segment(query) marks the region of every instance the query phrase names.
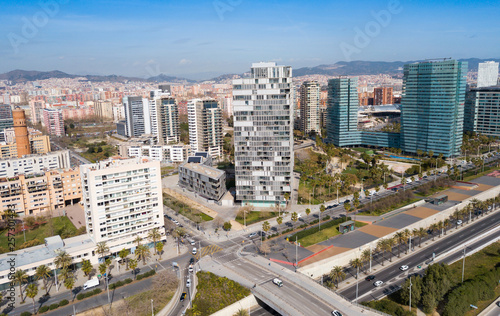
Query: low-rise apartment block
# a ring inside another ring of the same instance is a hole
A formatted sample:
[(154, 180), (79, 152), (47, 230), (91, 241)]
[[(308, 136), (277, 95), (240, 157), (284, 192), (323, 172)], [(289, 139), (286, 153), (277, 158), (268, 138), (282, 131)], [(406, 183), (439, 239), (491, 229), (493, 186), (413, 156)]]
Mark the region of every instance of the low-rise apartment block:
[(146, 157), (156, 161), (159, 161), (163, 163), (177, 163), (184, 162), (191, 153), (191, 147), (188, 145), (162, 145), (164, 146), (156, 145), (139, 145), (121, 144), (119, 148), (120, 156), (125, 157)]
[(70, 168), (70, 158), (68, 150), (52, 152), (42, 155), (30, 155), (19, 158), (15, 158), (0, 160), (0, 178), (5, 177), (11, 178), (22, 174), (39, 173), (54, 169), (66, 169)]

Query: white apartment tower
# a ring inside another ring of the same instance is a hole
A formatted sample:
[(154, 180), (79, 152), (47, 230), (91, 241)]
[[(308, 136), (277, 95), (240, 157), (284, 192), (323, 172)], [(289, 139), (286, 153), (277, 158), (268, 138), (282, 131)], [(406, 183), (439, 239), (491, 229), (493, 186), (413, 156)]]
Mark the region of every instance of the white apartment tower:
[(193, 152), (208, 152), (213, 157), (221, 157), (223, 153), (222, 149), (223, 145), (222, 116), (222, 111), (217, 100), (209, 99), (192, 99), (187, 103), (188, 114), (189, 136), (190, 144)]
[(125, 112), (126, 126), (126, 135), (129, 137), (137, 137), (146, 134), (152, 134), (151, 125), (152, 127), (151, 114), (154, 111), (154, 103), (150, 102), (150, 100), (146, 98), (142, 98), (141, 96), (124, 96), (123, 99), (123, 104)]
[(321, 134), (320, 123), (320, 84), (316, 81), (306, 81), (301, 85), (300, 90), (300, 114), (301, 119), (300, 123), (301, 131), (306, 135), (314, 131), (318, 134)]
[(87, 232), (96, 243), (105, 241), (112, 252), (118, 251), (124, 248), (134, 248), (133, 240), (138, 236), (146, 240), (149, 231), (154, 228), (158, 228), (163, 239), (165, 239), (160, 162), (150, 160), (146, 158), (135, 158), (131, 159), (111, 159), (93, 164), (81, 165), (80, 167)]
[(151, 115), (151, 121), (156, 120), (156, 134), (153, 130), (153, 135), (157, 135), (158, 142), (160, 145), (164, 145), (172, 143), (178, 143), (180, 139), (180, 129), (179, 116), (177, 104), (175, 98), (167, 96), (163, 96), (155, 99), (152, 103), (156, 104), (155, 105), (155, 115)]
[(235, 152), (236, 196), (237, 200), (257, 206), (272, 206), (278, 203), (284, 203), (285, 195), (291, 193), (291, 186), (293, 167), (293, 128), (292, 121), (293, 117), (292, 86), (292, 69), (288, 66), (278, 66), (273, 62), (252, 63), (250, 78), (238, 79), (233, 80), (234, 137)]
[(478, 67), (477, 88), (486, 87), (496, 86), (497, 85), (499, 70), (499, 63), (492, 61), (488, 61), (483, 63), (479, 63)]

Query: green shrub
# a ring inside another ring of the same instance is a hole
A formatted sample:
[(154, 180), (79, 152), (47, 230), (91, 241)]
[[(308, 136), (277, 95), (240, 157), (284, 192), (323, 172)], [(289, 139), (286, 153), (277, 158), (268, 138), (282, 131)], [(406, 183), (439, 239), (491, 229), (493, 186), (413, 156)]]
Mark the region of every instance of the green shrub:
[(64, 306), (69, 304), (69, 301), (67, 299), (63, 299), (65, 300), (61, 300), (59, 303), (59, 306)]
[(134, 281), (130, 278), (128, 278), (123, 281), (127, 284), (128, 284)]
[(140, 274), (136, 276), (137, 281), (138, 280), (142, 280), (143, 279), (143, 275), (141, 274)]
[(384, 312), (391, 315), (398, 316), (415, 315), (414, 313), (407, 311), (406, 311), (398, 304), (388, 299), (381, 299), (383, 300), (376, 301), (364, 302), (360, 304), (370, 307), (379, 311)]
[(79, 293), (76, 298), (79, 300), (81, 300), (85, 298), (85, 294), (83, 293)]
[[(300, 239), (318, 232), (320, 227), (316, 226), (301, 231), (294, 234), (289, 240), (291, 240), (295, 241), (297, 239), (295, 238)], [(321, 228), (324, 229), (334, 226), (336, 226), (345, 221), (352, 220), (350, 219), (352, 218), (349, 217), (345, 218), (341, 218), (333, 220), (332, 220), (321, 225)], [(318, 218), (310, 223), (314, 224), (319, 222)]]
[(56, 303), (54, 303), (49, 306), (49, 310), (54, 310), (58, 308), (60, 306)]
[(26, 311), (22, 313), (21, 312), (20, 316), (29, 316), (33, 315), (29, 312)]
[(49, 310), (49, 306), (44, 305), (44, 306), (41, 307), (38, 312), (40, 313), (44, 313), (48, 311)]
[(95, 288), (97, 289), (94, 289), (92, 293), (93, 293), (93, 295), (99, 294), (103, 291), (99, 288)]

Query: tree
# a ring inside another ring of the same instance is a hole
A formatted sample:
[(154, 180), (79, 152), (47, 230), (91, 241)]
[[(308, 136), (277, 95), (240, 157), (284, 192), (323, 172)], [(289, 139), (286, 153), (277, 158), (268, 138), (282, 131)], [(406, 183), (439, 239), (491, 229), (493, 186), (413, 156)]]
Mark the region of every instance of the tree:
[(270, 247), (268, 242), (264, 242), (264, 244), (263, 242), (259, 248), (260, 252), (264, 253), (265, 257), (270, 251)]
[(396, 243), (395, 239), (393, 238), (390, 238), (386, 239), (386, 252), (387, 250), (390, 254), (389, 261), (392, 262), (392, 252), (393, 248)]
[(262, 228), (266, 235), (267, 237), (267, 232), (270, 230), (271, 226), (269, 222), (267, 221), (266, 221), (262, 224)]
[(309, 216), (311, 212), (310, 208), (306, 208), (305, 212), (307, 216)]
[(320, 215), (319, 222), (321, 222), (322, 213), (326, 210), (326, 208), (324, 204), (323, 203), (320, 207)]
[(47, 279), (50, 277), (50, 269), (45, 265), (41, 265), (37, 267), (35, 274), (36, 279), (38, 280), (42, 279), (43, 281), (44, 288), (46, 291), (46, 295), (48, 295)]
[(384, 255), (386, 251), (386, 243), (387, 243), (386, 239), (381, 238), (381, 239), (378, 240), (377, 245), (377, 249), (378, 251), (382, 251), (382, 266), (384, 266), (384, 262), (385, 258)]
[[(367, 263), (369, 263), (371, 258), (371, 249), (367, 248), (368, 249), (364, 249), (362, 253), (360, 258), (363, 264), (363, 266)], [(366, 274), (366, 270), (365, 268), (365, 272)]]
[(108, 266), (107, 267), (106, 263), (101, 263), (98, 268), (99, 269), (99, 273), (102, 275), (106, 274)]
[(36, 314), (35, 302), (35, 298), (38, 294), (38, 287), (36, 283), (32, 283), (28, 285), (26, 289), (26, 295), (33, 300), (33, 313)]
[[(349, 265), (356, 270), (357, 270), (361, 267), (362, 269), (363, 265), (363, 262), (358, 258), (350, 260)], [(358, 274), (356, 271), (356, 279), (358, 279)]]
[(294, 223), (294, 227), (298, 219), (298, 214), (295, 212), (294, 211), (291, 215), (291, 219)]
[(72, 264), (72, 259), (70, 255), (65, 251), (59, 251), (57, 254), (56, 258), (54, 259), (54, 263), (58, 269), (62, 269), (67, 268)]
[(344, 202), (344, 204), (343, 204), (346, 211), (346, 218), (351, 208), (351, 204), (348, 202)]
[(406, 280), (403, 284), (401, 289), (399, 293), (401, 300), (401, 304), (409, 304), (410, 294), (409, 296), (410, 290), (410, 279), (412, 284), (411, 289), (411, 296), (412, 302), (411, 306), (416, 307), (421, 300), (422, 292), (423, 289), (422, 278), (413, 276), (411, 278)]
[(84, 273), (85, 276), (89, 276), (93, 269), (93, 267), (90, 261), (91, 260), (83, 260), (82, 263), (82, 268), (81, 268)]
[(283, 217), (278, 217), (277, 220), (278, 228), (279, 230), (279, 226), (283, 223)]
[(75, 279), (72, 277), (68, 277), (64, 280), (64, 284), (67, 289), (71, 291), (73, 288), (75, 283)]
[(19, 284), (20, 294), (22, 302), (24, 302), (23, 294), (22, 289), (22, 284), (26, 282), (27, 282), (28, 276), (24, 270), (19, 269), (14, 273), (13, 280), (15, 284)]
[(156, 250), (156, 243), (160, 240), (161, 236), (160, 232), (158, 228), (154, 228), (150, 230), (148, 234), (148, 239), (152, 241), (154, 244), (155, 252)]
[(126, 264), (126, 270), (128, 270), (128, 262), (127, 258), (130, 253), (129, 249), (123, 248), (118, 254), (120, 258), (122, 261), (122, 266), (124, 261)]
[(396, 239), (398, 251), (398, 259), (400, 256), (400, 247), (403, 242), (404, 235), (405, 234), (401, 231), (394, 233), (395, 240)]
[(234, 312), (233, 316), (249, 316), (248, 311), (245, 309), (239, 309), (235, 314)]
[(137, 247), (141, 244), (142, 240), (143, 239), (139, 236), (137, 236), (134, 240), (133, 242), (136, 243)]
[(329, 275), (329, 277), (333, 280), (336, 285), (337, 289), (338, 287), (339, 281), (341, 281), (345, 279), (346, 275), (341, 266), (334, 266)]
[(417, 234), (416, 236), (420, 237), (419, 238), (419, 246), (421, 249), (421, 239), (427, 235), (427, 232), (425, 228), (421, 227), (420, 227), (417, 232)]
[(163, 249), (164, 245), (163, 242), (160, 242), (156, 244), (156, 248), (157, 252), (159, 254), (159, 258), (161, 261), (161, 256)]
[(224, 230), (226, 231), (230, 231), (232, 227), (232, 225), (229, 221), (225, 221), (227, 222), (224, 222), (223, 227)]
[(140, 245), (136, 248), (135, 253), (137, 260), (143, 259), (142, 260), (144, 266), (146, 263), (146, 259), (149, 259), (150, 255), (150, 252), (148, 247), (144, 245)]
[(103, 241), (104, 242), (101, 242), (97, 243), (96, 248), (96, 252), (99, 256), (99, 258), (103, 258), (109, 251), (110, 250), (108, 246), (107, 247), (107, 243)]
[(136, 279), (136, 272), (135, 274), (138, 264), (137, 260), (133, 259), (130, 259), (129, 262), (129, 266), (132, 270), (133, 276), (134, 274), (134, 279)]

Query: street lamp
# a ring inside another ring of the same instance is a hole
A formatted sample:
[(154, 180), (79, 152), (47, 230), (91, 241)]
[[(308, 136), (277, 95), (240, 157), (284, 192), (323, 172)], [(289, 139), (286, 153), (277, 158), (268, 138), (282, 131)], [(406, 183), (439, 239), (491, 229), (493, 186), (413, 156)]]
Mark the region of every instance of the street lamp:
[(153, 299), (151, 299), (151, 306), (152, 316), (154, 316), (153, 301)]

